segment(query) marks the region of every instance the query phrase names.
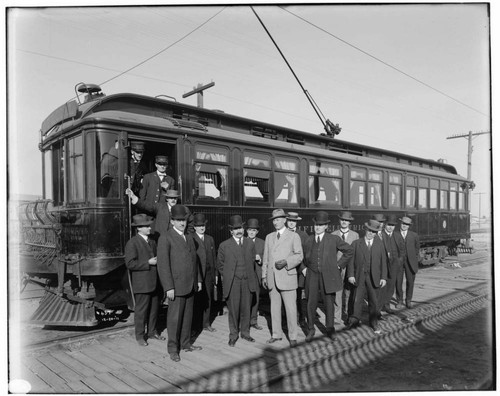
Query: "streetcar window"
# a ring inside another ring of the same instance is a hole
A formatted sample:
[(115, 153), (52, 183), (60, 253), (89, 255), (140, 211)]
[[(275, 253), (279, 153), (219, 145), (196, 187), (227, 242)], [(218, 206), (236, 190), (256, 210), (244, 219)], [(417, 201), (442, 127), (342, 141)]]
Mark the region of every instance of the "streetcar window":
[(448, 210), (448, 198), (449, 182), (447, 181), (440, 181), (440, 209)]
[(418, 182), (419, 186), (418, 197), (418, 205), (419, 209), (427, 209), (428, 207), (428, 202), (429, 178), (419, 177)]
[(416, 176), (407, 175), (406, 178), (406, 182), (407, 186), (416, 186), (417, 184), (417, 180)]
[(119, 182), (118, 167), (119, 163), (118, 156), (118, 141), (115, 134), (104, 132), (97, 135), (96, 148), (96, 171), (97, 187), (97, 197), (104, 198), (119, 198)]
[(402, 175), (397, 173), (389, 173), (389, 208), (401, 208), (401, 201), (402, 203), (401, 195), (402, 191), (401, 187), (402, 181)]
[(321, 206), (342, 206), (342, 192), (341, 185), (342, 165), (326, 164), (322, 163), (319, 161), (311, 161), (309, 164), (309, 173), (313, 175), (309, 175), (309, 201), (310, 205)]
[(456, 183), (451, 183), (450, 186), (449, 209), (452, 210), (456, 210), (457, 208), (457, 200), (458, 188), (458, 184)]
[(405, 204), (406, 208), (410, 208), (412, 209), (416, 208), (416, 189), (415, 187), (407, 186), (406, 189), (406, 200)]
[(81, 135), (68, 139), (68, 201), (84, 201), (83, 158), (83, 140)]
[[(52, 170), (51, 165), (51, 158), (53, 154), (53, 152), (49, 150), (48, 150), (43, 153), (45, 164), (47, 164), (47, 166), (45, 166), (45, 186), (54, 186)], [(46, 197), (44, 198), (50, 199), (54, 199), (54, 192), (53, 190), (49, 188), (50, 189), (46, 189)], [(57, 174), (54, 174), (54, 178), (58, 179), (57, 178)]]
[(197, 199), (217, 200), (226, 201), (228, 200), (228, 167), (220, 165), (200, 163), (195, 163), (195, 186)]
[(377, 183), (369, 182), (368, 185), (369, 196), (368, 205), (370, 207), (381, 207), (382, 205), (382, 183)]
[[(358, 168), (352, 168), (350, 172), (351, 181), (350, 184), (350, 202), (351, 206), (366, 206), (366, 170)], [(363, 180), (364, 181), (359, 181), (355, 179)]]
[(458, 209), (461, 210), (465, 210), (465, 201), (464, 196), (466, 195), (462, 192), (459, 192), (458, 195)]
[(430, 184), (430, 193), (429, 208), (432, 209), (437, 209), (438, 207), (438, 195), (439, 181), (434, 179), (431, 179)]
[(228, 163), (228, 150), (224, 148), (201, 145), (198, 145), (196, 149), (196, 159), (199, 160), (204, 161), (223, 162)]
[(269, 203), (269, 194), (270, 172), (268, 171), (253, 169), (244, 169), (244, 196), (245, 202), (264, 202)]
[(53, 186), (53, 198), (55, 206), (61, 205), (64, 201), (64, 185), (65, 187), (64, 178), (64, 156), (65, 152), (64, 149), (64, 145), (61, 141), (52, 146), (52, 164)]
[(369, 173), (369, 180), (371, 181), (382, 182), (382, 172), (380, 171), (370, 170)]
[(250, 153), (246, 152), (244, 158), (244, 166), (259, 167), (270, 168), (271, 161), (270, 156), (266, 154), (256, 153)]
[(297, 172), (298, 168), (298, 161), (294, 159), (279, 157), (275, 157), (274, 164), (276, 171), (274, 174), (274, 201), (276, 205), (283, 205), (292, 204), (296, 205), (298, 202), (298, 175), (290, 172)]

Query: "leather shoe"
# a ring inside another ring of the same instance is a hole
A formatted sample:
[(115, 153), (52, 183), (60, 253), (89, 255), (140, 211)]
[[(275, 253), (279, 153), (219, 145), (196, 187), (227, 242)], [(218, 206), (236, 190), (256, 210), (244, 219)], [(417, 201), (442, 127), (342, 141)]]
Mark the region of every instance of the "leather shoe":
[(170, 359), (174, 361), (175, 362), (179, 362), (181, 360), (179, 354), (177, 353), (170, 353), (169, 356), (170, 354)]
[(327, 329), (326, 334), (326, 336), (332, 340), (335, 340), (336, 338), (335, 331), (334, 327), (333, 329)]
[(141, 339), (137, 340), (138, 345), (143, 346), (147, 346), (148, 344), (145, 340)]
[(397, 309), (401, 309), (404, 308), (404, 304), (402, 302), (398, 302), (396, 306)]
[(215, 332), (216, 330), (216, 329), (210, 326), (206, 326), (208, 327), (204, 327), (204, 330), (206, 330), (210, 332)]
[(374, 333), (377, 334), (381, 334), (382, 332), (380, 328), (381, 327), (375, 326), (373, 328)]
[(290, 340), (290, 347), (292, 348), (297, 347), (298, 344), (296, 340)]
[(353, 318), (349, 319), (348, 323), (346, 327), (348, 330), (352, 329), (358, 325), (359, 323), (360, 322), (356, 319), (351, 319)]
[(413, 308), (412, 307), (412, 303), (409, 301), (407, 302), (406, 303), (406, 307), (409, 309)]
[(383, 312), (384, 311), (389, 314), (393, 314), (396, 312), (389, 307), (391, 306), (386, 306), (383, 308)]
[(157, 339), (155, 340), (165, 341), (166, 339), (165, 337), (158, 334), (154, 334), (152, 335), (148, 335), (148, 339)]
[(266, 343), (271, 344), (282, 340), (282, 338), (277, 338), (271, 337), (270, 339), (266, 341)]
[(253, 337), (249, 336), (242, 335), (241, 338), (247, 341), (251, 342), (255, 342), (255, 339)]
[(306, 336), (306, 342), (311, 342), (315, 334), (315, 330), (313, 329), (314, 330), (309, 330), (308, 334)]
[(228, 344), (230, 347), (234, 347), (237, 340), (238, 339), (230, 339), (228, 343)]
[(256, 329), (257, 330), (262, 330), (263, 328), (263, 327), (257, 324), (253, 324), (249, 327)]
[(201, 346), (197, 346), (191, 345), (182, 349), (184, 350), (182, 351), (189, 352), (190, 352), (198, 350), (202, 350), (202, 347)]

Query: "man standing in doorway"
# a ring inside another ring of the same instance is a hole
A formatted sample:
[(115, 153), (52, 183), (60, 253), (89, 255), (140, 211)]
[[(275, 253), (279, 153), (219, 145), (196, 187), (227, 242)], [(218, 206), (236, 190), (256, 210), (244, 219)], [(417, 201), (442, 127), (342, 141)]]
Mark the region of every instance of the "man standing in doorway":
[(168, 157), (164, 155), (159, 155), (155, 157), (155, 164), (157, 171), (145, 174), (142, 183), (142, 187), (139, 193), (139, 198), (148, 204), (153, 204), (159, 202), (161, 198), (162, 190), (166, 191), (170, 189), (175, 189), (175, 181), (171, 176), (167, 175), (166, 171), (168, 164)]

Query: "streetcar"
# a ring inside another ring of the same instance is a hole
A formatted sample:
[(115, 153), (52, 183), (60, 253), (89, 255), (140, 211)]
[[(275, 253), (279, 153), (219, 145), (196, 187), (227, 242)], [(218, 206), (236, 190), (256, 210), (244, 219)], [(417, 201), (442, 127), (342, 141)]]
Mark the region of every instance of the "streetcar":
[(326, 210), (332, 219), (331, 232), (340, 211), (350, 210), (355, 218), (351, 228), (358, 231), (373, 214), (411, 216), (422, 245), (420, 255), (422, 265), (430, 265), (455, 252), (470, 236), (470, 216), (467, 204), (472, 182), (459, 175), (454, 167), (445, 163), (340, 140), (330, 133), (313, 134), (177, 102), (166, 96), (152, 97), (128, 93), (105, 95), (97, 85), (80, 83), (75, 87), (77, 99), (66, 103), (52, 112), (41, 125), (39, 147), (42, 153), (43, 199), (27, 203), (20, 209), (22, 234), (20, 261), (27, 280), (41, 282), (48, 291), (32, 318), (34, 324), (94, 326), (124, 304), (130, 305), (131, 298), (124, 261), (124, 247), (131, 234), (131, 210), (126, 192), (129, 173), (130, 146), (133, 141), (144, 142), (146, 149), (143, 159), (151, 171), (155, 171), (154, 158), (158, 155), (167, 155), (182, 203), (194, 213), (204, 213), (208, 221), (207, 232), (215, 237), (216, 245), (228, 237), (228, 218), (234, 214), (241, 214), (244, 220), (252, 217), (259, 219), (261, 237), (272, 231), (272, 223), (268, 220), (273, 209), (278, 208), (299, 213), (303, 220), (298, 223), (308, 233), (314, 232), (312, 219), (317, 210)]

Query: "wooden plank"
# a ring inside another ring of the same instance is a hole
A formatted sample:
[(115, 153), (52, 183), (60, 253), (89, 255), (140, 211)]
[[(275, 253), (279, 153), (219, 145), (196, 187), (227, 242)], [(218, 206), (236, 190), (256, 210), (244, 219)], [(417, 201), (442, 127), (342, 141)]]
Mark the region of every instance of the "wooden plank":
[(51, 352), (52, 356), (66, 366), (76, 372), (82, 377), (86, 377), (94, 375), (95, 371), (82, 364), (71, 356), (70, 356), (65, 352), (55, 351), (57, 352)]
[[(136, 393), (136, 390), (129, 386), (119, 379), (110, 373), (98, 373), (95, 377), (111, 387), (116, 391), (120, 393)], [(101, 394), (101, 391), (97, 392)]]
[(81, 380), (83, 384), (90, 388), (93, 392), (98, 393), (106, 393), (110, 394), (112, 393), (116, 393), (116, 390), (106, 383), (97, 378), (93, 376), (89, 376)]
[(102, 373), (110, 371), (107, 367), (95, 360), (82, 353), (81, 351), (69, 351), (68, 354), (70, 356), (88, 368), (92, 369), (97, 373), (101, 372)]
[(100, 345), (91, 345), (81, 350), (82, 353), (90, 358), (99, 362), (99, 363), (104, 365), (108, 369), (105, 371), (111, 371), (118, 370), (123, 368), (123, 364), (119, 363), (116, 361), (108, 357), (102, 350)]
[(156, 388), (133, 373), (129, 371), (124, 369), (119, 369), (121, 370), (116, 370), (112, 372), (113, 375), (136, 391), (142, 393), (151, 393), (156, 391)]
[(54, 358), (51, 354), (48, 354), (38, 357), (38, 360), (48, 368), (62, 378), (65, 382), (69, 382), (77, 380), (84, 378), (80, 374), (72, 370), (58, 360)]
[(149, 371), (142, 365), (140, 366), (129, 366), (125, 369), (132, 373), (141, 379), (155, 388), (157, 390), (162, 392), (160, 393), (165, 393), (173, 391), (175, 388), (178, 392), (179, 389), (167, 381), (160, 377)]
[(95, 391), (84, 383), (82, 378), (82, 380), (72, 381), (73, 382), (68, 382), (68, 386), (73, 390), (73, 393), (87, 393), (85, 394), (91, 393), (95, 393)]
[(23, 361), (31, 371), (37, 375), (54, 390), (55, 393), (66, 393), (71, 392), (71, 390), (63, 379), (40, 362), (36, 358), (32, 357)]
[(130, 352), (116, 346), (110, 345), (107, 346), (102, 344), (101, 349), (103, 354), (116, 361), (116, 362), (120, 362), (127, 367), (133, 366), (138, 364), (137, 360), (130, 356)]
[(21, 369), (20, 378), (29, 382), (31, 386), (30, 393), (53, 393), (54, 389), (52, 388), (37, 375), (30, 370), (29, 368), (22, 364), (21, 365)]
[[(154, 363), (149, 362), (141, 365), (144, 369), (156, 376), (162, 380), (167, 382), (169, 384), (173, 391), (178, 391), (182, 388), (176, 384), (182, 384), (188, 381), (187, 377), (184, 377), (180, 375), (173, 370), (167, 370), (163, 367), (159, 366)], [(165, 392), (169, 392), (166, 389)]]

